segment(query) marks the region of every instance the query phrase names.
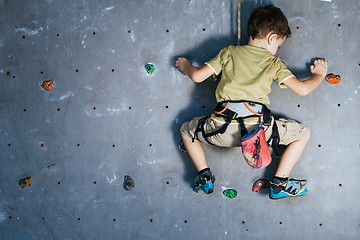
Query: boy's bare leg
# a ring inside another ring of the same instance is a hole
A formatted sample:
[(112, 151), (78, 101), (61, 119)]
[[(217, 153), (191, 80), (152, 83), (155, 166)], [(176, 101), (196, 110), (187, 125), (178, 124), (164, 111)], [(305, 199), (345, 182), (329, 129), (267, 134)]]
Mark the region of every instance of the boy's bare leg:
[(310, 135), (307, 139), (295, 141), (288, 145), (281, 159), (277, 170), (275, 174), (276, 177), (287, 178), (290, 174), (293, 168), (301, 156), (304, 150), (306, 145), (310, 138)]
[(185, 147), (197, 170), (200, 171), (206, 168), (208, 168), (208, 165), (206, 159), (205, 154), (200, 142), (198, 141), (190, 142), (183, 138), (183, 142)]

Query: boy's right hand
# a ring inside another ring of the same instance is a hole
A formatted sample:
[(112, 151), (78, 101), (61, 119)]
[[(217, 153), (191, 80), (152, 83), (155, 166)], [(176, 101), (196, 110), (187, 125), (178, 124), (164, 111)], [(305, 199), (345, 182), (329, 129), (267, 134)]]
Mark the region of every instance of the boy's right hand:
[(316, 59), (318, 60), (315, 60), (313, 65), (310, 66), (310, 70), (313, 75), (321, 75), (324, 79), (326, 75), (328, 70), (328, 62), (326, 60), (320, 59)]

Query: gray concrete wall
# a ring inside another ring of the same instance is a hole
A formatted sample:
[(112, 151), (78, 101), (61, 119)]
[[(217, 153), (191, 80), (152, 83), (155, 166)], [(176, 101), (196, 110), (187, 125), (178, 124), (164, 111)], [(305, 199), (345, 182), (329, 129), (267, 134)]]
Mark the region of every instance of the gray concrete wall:
[[(196, 116), (211, 114), (215, 102), (214, 95), (215, 83), (210, 80), (197, 85), (178, 72), (171, 64), (175, 56), (186, 56), (199, 66), (216, 55), (224, 46), (237, 43), (237, 1), (182, 0), (162, 1), (141, 0), (131, 1), (73, 1), (40, 0), (36, 1), (2, 0), (0, 4), (0, 225), (0, 239), (360, 239), (359, 172), (360, 141), (358, 137), (360, 60), (359, 55), (360, 2), (356, 0), (308, 1), (303, 0), (241, 1), (242, 44), (246, 44), (246, 21), (255, 7), (271, 3), (281, 8), (288, 17), (293, 34), (277, 53), (300, 79), (310, 77), (309, 66), (314, 57), (325, 57), (329, 62), (329, 71), (342, 75), (342, 80), (337, 86), (324, 82), (306, 98), (297, 96), (289, 90), (280, 90), (274, 83), (270, 108), (278, 115), (284, 115), (302, 122), (312, 128), (312, 137), (302, 158), (293, 171), (292, 177), (308, 179), (308, 195), (297, 199), (270, 200), (267, 191), (252, 192), (251, 187), (256, 178), (273, 176), (278, 158), (266, 170), (253, 170), (245, 164), (239, 149), (221, 149), (204, 145), (209, 164), (217, 178), (214, 194), (208, 195), (192, 192), (192, 184), (196, 171), (187, 155), (178, 151), (179, 129), (182, 123)], [(123, 178), (128, 173), (135, 181), (135, 187), (130, 191), (123, 190)], [(223, 188), (236, 188), (239, 197), (230, 199), (221, 194)], [(20, 178), (31, 176), (33, 180), (31, 187), (22, 188), (17, 184)], [(50, 93), (39, 85), (46, 80), (53, 80), (56, 86)], [(150, 62), (157, 68), (151, 76), (146, 73), (144, 65)]]

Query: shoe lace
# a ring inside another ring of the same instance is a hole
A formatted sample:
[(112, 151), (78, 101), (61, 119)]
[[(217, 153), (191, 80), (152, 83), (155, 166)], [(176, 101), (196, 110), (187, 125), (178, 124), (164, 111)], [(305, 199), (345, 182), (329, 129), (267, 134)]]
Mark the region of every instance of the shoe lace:
[(285, 189), (286, 192), (290, 193), (295, 195), (296, 194), (300, 191), (301, 187), (305, 185), (306, 184), (306, 180), (301, 180), (293, 179), (289, 179), (287, 183)]
[(199, 176), (198, 180), (196, 185), (198, 186), (196, 187), (204, 185), (209, 181), (211, 181), (213, 184), (215, 181), (215, 176), (211, 175), (206, 175), (208, 176)]

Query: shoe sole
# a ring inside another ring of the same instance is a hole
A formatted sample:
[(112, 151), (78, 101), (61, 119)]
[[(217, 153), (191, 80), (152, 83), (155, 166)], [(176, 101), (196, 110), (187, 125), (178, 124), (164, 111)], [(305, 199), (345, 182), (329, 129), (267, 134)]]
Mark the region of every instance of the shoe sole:
[(291, 197), (298, 197), (306, 195), (307, 191), (308, 193), (307, 188), (305, 188), (305, 190), (299, 194), (295, 195), (291, 195), (283, 191), (278, 194), (275, 195), (281, 195), (282, 192), (283, 196), (276, 197), (272, 197), (271, 195), (271, 191), (269, 195), (270, 199), (275, 200), (286, 198)]

